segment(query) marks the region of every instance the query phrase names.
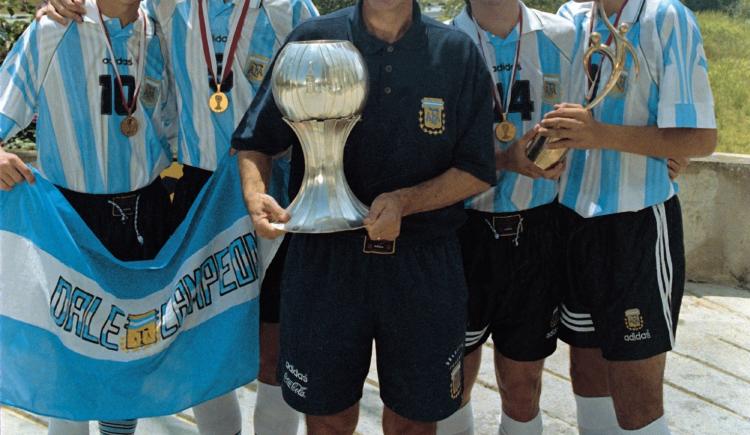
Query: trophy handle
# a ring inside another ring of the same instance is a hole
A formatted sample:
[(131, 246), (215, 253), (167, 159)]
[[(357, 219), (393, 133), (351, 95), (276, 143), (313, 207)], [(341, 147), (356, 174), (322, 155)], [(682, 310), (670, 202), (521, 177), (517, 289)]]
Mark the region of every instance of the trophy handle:
[(591, 34), (591, 40), (594, 44), (588, 48), (584, 56), (584, 63), (587, 75), (593, 84), (595, 78), (590, 77), (589, 66), (592, 55), (598, 53), (607, 58), (612, 63), (612, 71), (607, 81), (604, 86), (597, 94), (596, 98), (587, 103), (585, 107), (591, 109), (603, 101), (607, 94), (615, 88), (626, 67), (627, 55), (630, 54), (633, 60), (633, 72), (637, 76), (640, 71), (638, 58), (635, 50), (633, 46), (627, 39), (627, 34), (631, 27), (626, 23), (621, 24), (618, 29), (610, 22), (603, 8), (602, 4), (599, 0), (596, 4), (598, 15), (602, 17), (605, 24), (613, 38), (614, 48), (601, 43), (601, 36), (595, 32)]

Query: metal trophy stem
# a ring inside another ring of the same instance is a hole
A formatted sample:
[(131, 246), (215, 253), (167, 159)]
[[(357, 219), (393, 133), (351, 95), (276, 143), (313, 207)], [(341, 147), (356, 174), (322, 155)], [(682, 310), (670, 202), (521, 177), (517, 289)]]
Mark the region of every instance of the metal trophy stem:
[(274, 99), (286, 122), (293, 130), (299, 139), (303, 150), (305, 162), (305, 173), (299, 192), (287, 209), (291, 217), (290, 222), (273, 225), (278, 228), (289, 232), (308, 233), (327, 233), (361, 228), (369, 209), (356, 198), (345, 179), (343, 164), (344, 147), (351, 131), (360, 119), (366, 98), (368, 86), (367, 70), (363, 58), (349, 41), (307, 41), (288, 43), (279, 55), (272, 77)]
[[(596, 86), (597, 78), (591, 76), (590, 65), (592, 56), (597, 53), (608, 59), (612, 65), (612, 71), (606, 83), (597, 93), (596, 97), (587, 103), (584, 107), (590, 110), (603, 101), (607, 94), (611, 92), (616, 86), (626, 68), (627, 56), (629, 52), (632, 57), (634, 74), (639, 75), (639, 62), (634, 47), (627, 39), (627, 34), (631, 27), (626, 23), (621, 24), (617, 30), (609, 20), (600, 1), (596, 1), (597, 15), (603, 18), (605, 24), (613, 38), (614, 44), (614, 49), (608, 45), (601, 42), (601, 35), (597, 32), (592, 32), (590, 39), (591, 43), (583, 58), (584, 69), (590, 83)], [(563, 159), (567, 153), (568, 149), (547, 149), (546, 144), (555, 140), (537, 134), (527, 145), (527, 157), (543, 170), (549, 169)], [(601, 73), (601, 65), (598, 73)]]

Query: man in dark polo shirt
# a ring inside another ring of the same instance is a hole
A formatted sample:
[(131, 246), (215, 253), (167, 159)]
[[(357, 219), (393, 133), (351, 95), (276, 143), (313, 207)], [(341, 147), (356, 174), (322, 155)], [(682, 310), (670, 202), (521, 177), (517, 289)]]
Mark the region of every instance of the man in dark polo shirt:
[[(410, 0), (364, 0), (352, 7), (303, 23), (290, 36), (289, 41), (328, 39), (351, 40), (364, 56), (370, 77), (368, 98), (361, 122), (353, 129), (345, 149), (344, 166), (347, 179), (356, 196), (371, 207), (365, 230), (326, 234), (294, 234), (289, 245), (282, 284), (280, 377), (285, 401), (307, 415), (308, 434), (352, 434), (357, 424), (358, 409), (375, 339), (381, 395), (384, 402), (383, 427), (386, 434), (433, 434), (436, 421), (448, 417), (461, 403), (466, 290), (455, 231), (465, 219), (461, 200), (486, 189), (496, 180), (493, 162), (491, 79), (475, 46), (465, 34), (421, 15), (418, 5)], [(270, 72), (233, 139), (233, 146), (240, 151), (240, 166), (245, 200), (259, 236), (273, 239), (284, 234), (269, 223), (289, 220), (288, 214), (266, 193), (271, 157), (292, 146), (291, 197), (298, 191), (304, 171), (304, 160), (299, 141), (284, 122), (271, 94)], [(443, 115), (439, 126), (426, 126), (421, 117), (425, 105), (437, 106)], [(391, 249), (380, 253), (370, 240), (395, 241)]]

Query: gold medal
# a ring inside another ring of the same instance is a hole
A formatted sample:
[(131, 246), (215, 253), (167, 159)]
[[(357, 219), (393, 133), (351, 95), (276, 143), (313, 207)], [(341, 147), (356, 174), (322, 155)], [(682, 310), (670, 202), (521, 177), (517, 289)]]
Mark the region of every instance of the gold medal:
[(120, 129), (123, 135), (130, 137), (134, 136), (138, 131), (139, 125), (138, 127), (138, 122), (131, 114), (123, 119), (120, 125)]
[(510, 142), (515, 138), (516, 134), (516, 128), (514, 124), (508, 121), (502, 121), (495, 126), (495, 135), (497, 139), (503, 142)]
[(209, 100), (209, 104), (210, 110), (216, 113), (221, 113), (227, 110), (229, 103), (227, 95), (221, 91), (217, 91), (210, 96)]
[[(229, 100), (227, 94), (221, 90), (226, 83), (225, 92), (230, 92), (231, 88), (228, 84), (227, 80), (232, 71), (232, 66), (238, 43), (242, 35), (242, 31), (249, 8), (251, 0), (244, 1), (239, 17), (232, 28), (229, 35), (225, 41), (229, 41), (228, 52), (222, 55), (223, 62), (223, 66), (218, 65), (216, 53), (214, 53), (214, 46), (209, 40), (210, 23), (205, 10), (207, 0), (198, 0), (198, 6), (199, 26), (203, 51), (204, 59), (208, 68), (208, 73), (216, 91), (210, 95), (208, 102), (209, 108), (213, 113), (222, 113), (226, 111), (229, 106)], [(221, 71), (221, 77), (216, 76), (218, 71)]]

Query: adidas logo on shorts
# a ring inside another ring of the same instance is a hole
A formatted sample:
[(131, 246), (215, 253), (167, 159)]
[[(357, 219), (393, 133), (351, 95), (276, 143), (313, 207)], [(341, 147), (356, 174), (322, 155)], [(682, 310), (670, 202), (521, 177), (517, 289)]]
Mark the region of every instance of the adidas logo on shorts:
[(639, 341), (651, 339), (651, 335), (649, 330), (647, 330), (643, 332), (633, 332), (629, 334), (624, 335), (624, 340), (627, 341), (633, 342), (634, 341)]
[(285, 367), (288, 372), (301, 381), (307, 383), (308, 379), (307, 374), (301, 372), (291, 364), (287, 361), (286, 363), (285, 361)]

